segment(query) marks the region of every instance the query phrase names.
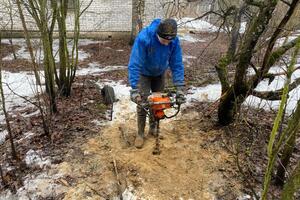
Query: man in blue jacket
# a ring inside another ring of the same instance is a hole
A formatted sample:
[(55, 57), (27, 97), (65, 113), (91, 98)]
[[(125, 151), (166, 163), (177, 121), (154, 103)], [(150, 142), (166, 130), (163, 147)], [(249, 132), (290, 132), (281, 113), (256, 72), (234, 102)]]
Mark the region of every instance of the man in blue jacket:
[[(172, 74), (173, 83), (177, 90), (177, 100), (185, 101), (183, 90), (184, 80), (184, 68), (182, 60), (182, 53), (178, 37), (177, 36), (177, 22), (173, 19), (167, 19), (163, 20), (159, 19), (155, 19), (149, 26), (142, 29), (136, 38), (133, 46), (128, 67), (129, 82), (131, 87), (130, 96), (132, 101), (138, 103), (146, 101), (151, 92), (162, 92), (164, 89), (164, 72), (170, 67)], [(135, 142), (135, 146), (138, 148), (142, 148), (144, 141), (144, 134), (146, 118), (146, 112), (138, 106), (137, 111), (138, 133)], [(153, 119), (149, 119), (150, 125), (148, 134), (153, 135), (156, 133), (155, 128), (155, 124)]]

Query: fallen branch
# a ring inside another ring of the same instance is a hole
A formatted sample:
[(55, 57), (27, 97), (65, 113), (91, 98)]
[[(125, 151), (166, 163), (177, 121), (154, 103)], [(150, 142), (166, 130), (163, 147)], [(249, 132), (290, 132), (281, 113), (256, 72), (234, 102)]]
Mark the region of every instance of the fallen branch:
[(119, 175), (117, 167), (117, 165), (116, 161), (113, 157), (113, 161), (114, 171), (117, 181), (118, 189), (118, 195), (120, 199), (121, 200), (123, 200), (122, 190), (122, 186)]

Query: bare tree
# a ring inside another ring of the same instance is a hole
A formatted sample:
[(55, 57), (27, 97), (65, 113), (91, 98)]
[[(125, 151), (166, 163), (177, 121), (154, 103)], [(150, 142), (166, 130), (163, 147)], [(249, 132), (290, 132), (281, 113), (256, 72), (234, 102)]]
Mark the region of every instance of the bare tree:
[(48, 12), (48, 0), (42, 0), (38, 1), (36, 0), (28, 0), (23, 2), (27, 10), (33, 18), (39, 30), (42, 43), (44, 59), (44, 68), (46, 84), (46, 90), (49, 96), (50, 102), (50, 110), (53, 112), (57, 112), (56, 101), (55, 80), (54, 75), (57, 77), (55, 64), (55, 60), (53, 52), (53, 32), (55, 24), (56, 19), (54, 3), (56, 1), (52, 1), (51, 6), (54, 10), (54, 14), (50, 15)]
[(135, 38), (138, 33), (142, 30), (143, 26), (145, 10), (145, 0), (132, 0), (132, 20), (131, 35), (130, 44), (133, 44)]
[(12, 35), (14, 24), (13, 15), (14, 17), (12, 2), (9, 0), (8, 1), (8, 7), (10, 22), (10, 36), (9, 41), (11, 45), (12, 51), (12, 52), (14, 59), (18, 59), (17, 58), (14, 47), (12, 40)]
[(161, 3), (165, 13), (165, 17), (168, 18), (181, 18), (185, 15), (184, 14), (185, 9), (190, 1), (175, 0), (173, 1), (164, 1)]
[[(44, 66), (46, 85), (46, 90), (49, 96), (50, 102), (50, 107), (52, 112), (57, 112), (56, 103), (56, 99), (57, 93), (55, 83), (58, 87), (58, 92), (64, 96), (68, 97), (71, 93), (71, 87), (74, 80), (78, 63), (78, 44), (80, 28), (79, 18), (94, 1), (90, 0), (87, 6), (80, 11), (80, 4), (79, 0), (61, 0), (57, 1), (41, 0), (26, 0), (23, 4), (34, 20), (40, 33), (40, 38), (41, 38), (44, 57)], [(70, 54), (68, 47), (66, 19), (68, 12), (69, 1), (71, 1), (74, 6), (73, 10), (74, 28), (72, 38), (73, 46)], [(53, 52), (53, 37), (55, 25), (57, 25), (59, 37), (59, 68), (55, 62), (55, 56)], [(57, 73), (57, 68), (60, 71)]]
[[(11, 143), (11, 148), (12, 158), (16, 160), (18, 160), (18, 157), (16, 152), (14, 143), (13, 138), (13, 136), (9, 119), (9, 116), (7, 112), (5, 102), (5, 98), (3, 89), (2, 80), (2, 59), (0, 59), (0, 93), (1, 97), (2, 109), (4, 113), (5, 117), (6, 125), (9, 137), (10, 145)], [(0, 31), (0, 52), (1, 50), (1, 44), (2, 34), (0, 29)]]
[[(268, 73), (270, 68), (284, 56), (287, 52), (289, 50), (295, 46), (300, 37), (293, 40), (278, 48), (275, 48), (275, 42), (280, 36), (284, 32), (286, 23), (291, 19), (300, 0), (294, 0), (289, 4), (289, 8), (281, 20), (279, 24), (271, 34), (269, 41), (264, 40), (264, 34), (268, 29), (268, 24), (272, 18), (272, 14), (279, 3), (279, 1), (256, 1), (246, 0), (239, 8), (235, 6), (230, 7), (233, 12), (229, 12), (230, 15), (236, 16), (234, 22), (231, 32), (231, 39), (227, 54), (222, 57), (216, 67), (222, 88), (222, 98), (221, 98), (218, 110), (218, 115), (220, 124), (227, 125), (235, 120), (235, 115), (239, 112), (241, 105), (250, 94), (264, 99), (273, 100), (279, 100), (283, 90), (281, 89), (274, 92), (258, 92), (254, 89), (262, 80), (272, 78), (276, 75)], [(249, 16), (248, 28), (239, 41), (238, 28), (243, 15)], [(262, 61), (254, 63), (254, 57), (257, 52), (262, 53), (260, 43), (261, 45), (263, 41), (263, 46), (267, 46), (263, 50), (264, 53)], [(229, 80), (228, 71), (228, 66), (235, 66), (235, 74), (233, 82)], [(249, 76), (247, 73), (249, 68), (254, 69), (255, 75)], [(290, 90), (294, 89), (296, 87), (291, 85)], [(253, 12), (249, 14), (249, 9)], [(228, 18), (228, 16), (224, 16), (224, 18)]]
[(19, 14), (22, 24), (24, 34), (26, 42), (27, 47), (30, 54), (30, 56), (34, 73), (35, 75), (36, 83), (39, 85), (41, 85), (40, 77), (38, 73), (38, 66), (36, 62), (35, 56), (33, 52), (32, 43), (31, 45), (30, 36), (27, 27), (26, 23), (25, 18), (20, 0), (16, 0), (16, 2)]

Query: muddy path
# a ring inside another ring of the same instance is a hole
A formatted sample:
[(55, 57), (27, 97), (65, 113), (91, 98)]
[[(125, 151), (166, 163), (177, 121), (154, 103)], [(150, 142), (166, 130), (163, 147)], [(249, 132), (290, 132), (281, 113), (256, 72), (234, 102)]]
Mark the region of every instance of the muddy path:
[[(161, 155), (152, 155), (152, 153), (155, 143), (155, 138), (148, 136), (143, 149), (136, 149), (133, 144), (136, 128), (136, 123), (135, 106), (129, 101), (129, 97), (127, 92), (128, 88), (115, 88), (116, 93), (120, 101), (116, 103), (113, 120), (102, 127), (98, 136), (88, 138), (87, 142), (70, 151), (66, 156), (67, 161), (60, 164), (58, 170), (67, 177), (72, 177), (76, 180), (76, 184), (69, 186), (65, 195), (64, 199), (156, 199), (200, 199), (205, 200), (218, 199), (218, 197), (226, 195), (229, 187), (232, 193), (238, 194), (239, 188), (238, 184), (230, 183), (224, 177), (222, 173), (223, 166), (232, 162), (230, 155), (223, 149), (219, 143), (213, 143), (214, 138), (221, 133), (214, 131), (203, 132), (199, 128), (200, 118), (198, 113), (190, 111), (175, 118), (162, 121), (161, 126), (161, 133), (163, 137), (160, 142), (161, 146)], [(81, 143), (80, 138), (77, 143)], [(122, 90), (121, 94), (118, 90)]]

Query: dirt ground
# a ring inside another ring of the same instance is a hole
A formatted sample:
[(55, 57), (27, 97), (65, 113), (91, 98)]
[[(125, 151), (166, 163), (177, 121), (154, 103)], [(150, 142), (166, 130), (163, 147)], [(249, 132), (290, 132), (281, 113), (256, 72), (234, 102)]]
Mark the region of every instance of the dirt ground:
[[(139, 150), (133, 147), (136, 128), (136, 117), (134, 113), (116, 116), (120, 120), (109, 122), (107, 115), (108, 106), (104, 105), (102, 97), (94, 86), (88, 84), (86, 80), (121, 80), (127, 84), (127, 70), (116, 70), (97, 75), (90, 75), (77, 77), (71, 99), (58, 98), (59, 114), (50, 117), (52, 133), (50, 137), (44, 136), (41, 126), (40, 116), (36, 115), (26, 118), (16, 115), (12, 120), (16, 140), (21, 139), (25, 131), (31, 131), (39, 133), (30, 140), (25, 140), (17, 145), (17, 149), (22, 159), (30, 148), (41, 149), (46, 156), (51, 156), (56, 167), (49, 169), (49, 174), (59, 173), (64, 175), (59, 184), (65, 187), (65, 192), (51, 199), (79, 200), (86, 199), (120, 199), (122, 193), (124, 199), (193, 199), (198, 200), (225, 199), (236, 199), (244, 194), (251, 194), (251, 188), (260, 191), (266, 162), (265, 152), (265, 143), (270, 132), (274, 113), (258, 110), (244, 109), (238, 122), (228, 127), (219, 127), (217, 123), (216, 110), (216, 105), (206, 102), (196, 102), (190, 107), (185, 108), (179, 116), (173, 119), (162, 121), (160, 146), (161, 155), (152, 155), (156, 140), (148, 135), (144, 148)], [(208, 47), (208, 43), (182, 43), (184, 55), (197, 57), (185, 60), (187, 85), (203, 86), (217, 81), (214, 66), (218, 59), (226, 49), (226, 37), (222, 36)], [(104, 66), (113, 65), (127, 65), (131, 48), (123, 41), (108, 41), (79, 47), (90, 53), (91, 57), (81, 62), (79, 66), (84, 67), (89, 63), (96, 62)], [(39, 173), (42, 169), (20, 166), (7, 173), (4, 170), (4, 178), (8, 181), (6, 185), (1, 184), (1, 189), (10, 189), (15, 192), (22, 184), (20, 178), (32, 173)], [(20, 60), (4, 62), (4, 70), (30, 70), (29, 65)], [(8, 140), (1, 148), (1, 163), (14, 164), (9, 155), (9, 145)], [(119, 103), (124, 110), (128, 110), (129, 99)], [(200, 33), (197, 37), (211, 40), (214, 36)], [(7, 55), (10, 47), (4, 45), (1, 52), (1, 56)], [(272, 194), (275, 200), (278, 195), (279, 189), (274, 186)], [(95, 125), (94, 120), (107, 123), (105, 125)], [(21, 112), (33, 113), (34, 109)], [(262, 120), (261, 115), (266, 116)], [(299, 148), (296, 153), (299, 154)]]

